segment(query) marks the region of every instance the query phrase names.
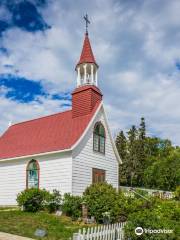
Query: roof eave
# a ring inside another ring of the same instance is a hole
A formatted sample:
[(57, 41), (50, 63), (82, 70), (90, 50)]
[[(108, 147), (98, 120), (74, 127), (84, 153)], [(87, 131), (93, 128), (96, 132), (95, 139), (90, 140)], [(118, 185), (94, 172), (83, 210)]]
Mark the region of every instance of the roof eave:
[(2, 158), (1, 157), (0, 162), (6, 161), (17, 160), (27, 158), (33, 158), (41, 156), (55, 154), (69, 152), (73, 150), (70, 148), (61, 150), (47, 152), (32, 154), (28, 155), (18, 156), (7, 158)]

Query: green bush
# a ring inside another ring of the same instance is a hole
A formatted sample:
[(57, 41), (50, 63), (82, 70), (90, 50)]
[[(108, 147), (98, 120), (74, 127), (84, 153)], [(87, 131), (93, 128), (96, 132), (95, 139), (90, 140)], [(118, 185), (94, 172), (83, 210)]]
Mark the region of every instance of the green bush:
[(53, 190), (53, 192), (47, 195), (45, 201), (45, 206), (49, 212), (50, 213), (52, 213), (58, 210), (60, 210), (60, 209), (62, 205), (62, 197), (59, 191), (55, 190)]
[(119, 192), (117, 196), (117, 198), (114, 204), (114, 206), (112, 210), (112, 215), (114, 219), (115, 222), (122, 222), (127, 221), (129, 214), (133, 213), (131, 212), (136, 212), (141, 211), (141, 209), (149, 208), (152, 206), (153, 202), (154, 201), (149, 199), (151, 198), (147, 198), (147, 200), (144, 199), (139, 197), (140, 196), (134, 197), (126, 197), (123, 192)]
[[(135, 240), (137, 239), (150, 240), (148, 239), (157, 240), (162, 240), (166, 239), (173, 240), (179, 239), (178, 237), (180, 233), (179, 231), (180, 219), (180, 210), (178, 204), (178, 202), (174, 201), (164, 201), (159, 199), (155, 199), (149, 208), (141, 208), (141, 210), (129, 213), (128, 218), (128, 222), (125, 228), (125, 233), (126, 239), (131, 239)], [(158, 230), (159, 229), (173, 230), (173, 233), (167, 234), (163, 233), (155, 234), (143, 233), (140, 237), (135, 234), (135, 228), (137, 227), (141, 227), (144, 229)]]
[(16, 199), (19, 206), (24, 208), (23, 209), (23, 210), (29, 212), (36, 212), (43, 209), (44, 207), (44, 201), (48, 198), (49, 198), (50, 193), (47, 191), (43, 189), (44, 190), (33, 188), (29, 189), (27, 189), (18, 194), (17, 199)]
[(110, 213), (111, 222), (112, 220), (113, 222), (113, 217), (112, 215), (114, 206), (117, 198), (117, 194), (116, 190), (112, 187), (112, 185), (105, 183), (95, 183), (88, 187), (87, 188), (84, 193), (83, 196), (84, 196), (84, 200), (88, 208), (88, 212), (90, 216), (94, 216), (96, 220), (98, 223), (102, 223), (103, 221), (103, 216), (106, 212)]
[(140, 189), (134, 189), (135, 194), (134, 192), (136, 198), (148, 197), (148, 191)]
[(175, 193), (174, 191), (175, 197), (175, 199), (179, 201), (180, 201), (180, 186), (177, 186), (176, 189)]
[(82, 213), (82, 205), (81, 207), (82, 202), (82, 198), (79, 196), (72, 196), (71, 194), (67, 193), (65, 193), (64, 196), (63, 200), (62, 209), (63, 213), (64, 213), (68, 216), (72, 217), (73, 220), (75, 220), (80, 217), (81, 217)]

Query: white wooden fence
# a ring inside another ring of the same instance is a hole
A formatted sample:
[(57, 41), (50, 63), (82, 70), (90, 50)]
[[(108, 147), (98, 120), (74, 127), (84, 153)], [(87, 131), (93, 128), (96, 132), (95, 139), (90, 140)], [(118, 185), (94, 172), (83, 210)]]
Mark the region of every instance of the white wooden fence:
[(126, 223), (125, 222), (123, 223), (118, 223), (114, 224), (97, 226), (88, 228), (86, 229), (84, 228), (79, 230), (79, 232), (73, 234), (73, 240), (124, 240), (124, 229), (123, 229)]
[(140, 188), (132, 187), (120, 186), (120, 188), (124, 193), (124, 195), (128, 197), (132, 197), (132, 199), (135, 195), (134, 191), (139, 190), (145, 191), (150, 196), (154, 196), (158, 197), (162, 199), (172, 199), (174, 196), (174, 192), (159, 190), (152, 189)]

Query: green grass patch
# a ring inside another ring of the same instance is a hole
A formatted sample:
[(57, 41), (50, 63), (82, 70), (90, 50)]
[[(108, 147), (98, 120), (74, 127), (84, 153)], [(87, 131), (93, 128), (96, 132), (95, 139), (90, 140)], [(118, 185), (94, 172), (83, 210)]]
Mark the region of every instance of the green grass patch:
[(16, 207), (0, 207), (0, 212), (2, 210), (6, 210), (4, 211), (9, 210), (18, 210), (20, 208)]
[(83, 226), (84, 225), (77, 224), (79, 223), (73, 222), (70, 218), (63, 216), (60, 217), (44, 212), (31, 213), (19, 211), (0, 211), (0, 231), (3, 232), (19, 235), (36, 239), (41, 239), (34, 236), (34, 233), (37, 228), (43, 229), (47, 229), (48, 235), (42, 239), (46, 240), (48, 239), (55, 240), (64, 239), (68, 239), (72, 237), (73, 233), (79, 231), (77, 230)]

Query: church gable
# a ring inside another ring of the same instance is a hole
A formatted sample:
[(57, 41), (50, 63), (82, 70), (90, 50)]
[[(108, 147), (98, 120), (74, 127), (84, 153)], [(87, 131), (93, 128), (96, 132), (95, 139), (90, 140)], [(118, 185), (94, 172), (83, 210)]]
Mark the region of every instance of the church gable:
[[(98, 154), (101, 146), (95, 147), (95, 140), (93, 134), (95, 132), (95, 128), (97, 125), (98, 124), (102, 124), (103, 127), (105, 131), (105, 149), (104, 154), (108, 155), (108, 150), (106, 150), (106, 145), (108, 144), (110, 147), (115, 157), (116, 161), (119, 165), (121, 162), (121, 160), (113, 138), (111, 134), (111, 133), (107, 118), (102, 101), (90, 122), (88, 126), (82, 135), (76, 143), (72, 148), (73, 152), (73, 157), (77, 157), (76, 156), (88, 143), (89, 139), (91, 138), (92, 141), (90, 145), (92, 145), (90, 147), (93, 151), (93, 152)], [(99, 146), (101, 144), (100, 140), (99, 142)], [(98, 148), (99, 150), (95, 149)], [(87, 154), (88, 156), (88, 151)]]
[(120, 161), (119, 156), (116, 151), (113, 140), (110, 133), (107, 121), (105, 114), (103, 105), (102, 104), (91, 122), (85, 132), (85, 134), (81, 140), (76, 146), (72, 152), (73, 156), (72, 166), (73, 172), (72, 180), (73, 184), (73, 188), (72, 190), (74, 195), (78, 195), (82, 194), (85, 188), (94, 182), (101, 181), (106, 181), (111, 184), (116, 188), (118, 188), (118, 168)]

